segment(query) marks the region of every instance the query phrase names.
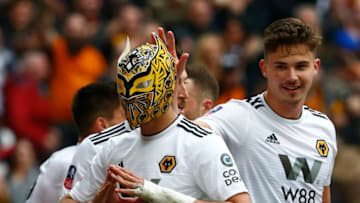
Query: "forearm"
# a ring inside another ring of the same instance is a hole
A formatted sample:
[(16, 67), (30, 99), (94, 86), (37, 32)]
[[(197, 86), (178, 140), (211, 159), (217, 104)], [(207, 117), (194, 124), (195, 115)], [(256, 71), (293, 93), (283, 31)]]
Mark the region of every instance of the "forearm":
[[(225, 203), (225, 202), (225, 201), (220, 202), (197, 200), (194, 198), (175, 191), (174, 190), (162, 187), (145, 180), (143, 186), (139, 186), (136, 190), (138, 190), (135, 192), (145, 200), (149, 202), (160, 203), (165, 203), (169, 202), (178, 203)], [(232, 196), (234, 197), (229, 198), (227, 202), (232, 203), (249, 203), (251, 202), (247, 192), (244, 192), (239, 194)]]
[(330, 203), (331, 201), (331, 199), (330, 186), (325, 186), (324, 189), (323, 194), (323, 198), (322, 202), (325, 203)]
[(162, 187), (145, 180), (143, 185), (139, 186), (136, 190), (135, 193), (136, 193), (142, 198), (146, 201), (150, 202), (159, 203), (173, 202), (174, 203), (195, 203), (195, 198), (188, 196), (170, 189)]

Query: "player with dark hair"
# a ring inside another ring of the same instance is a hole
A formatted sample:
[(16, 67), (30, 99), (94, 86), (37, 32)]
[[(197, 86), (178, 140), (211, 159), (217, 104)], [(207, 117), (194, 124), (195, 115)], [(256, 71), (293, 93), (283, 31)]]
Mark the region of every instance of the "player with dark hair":
[(188, 98), (187, 98), (184, 110), (184, 114), (188, 119), (193, 120), (201, 116), (214, 107), (217, 98), (219, 94), (219, 87), (217, 82), (215, 78), (205, 67), (201, 66), (187, 66), (186, 71), (188, 76), (185, 82), (185, 86), (187, 90), (188, 94)]
[[(124, 110), (120, 104), (117, 93), (116, 82), (101, 82), (90, 84), (78, 90), (73, 99), (72, 110), (73, 118), (78, 129), (79, 141), (80, 142), (90, 134), (102, 131), (102, 130), (125, 120)], [(65, 178), (66, 178), (65, 184), (70, 184), (76, 172), (76, 168), (72, 167), (68, 170), (73, 156), (77, 149), (77, 146), (70, 146), (56, 152), (40, 166), (40, 174), (34, 187), (28, 198), (27, 203), (48, 202), (58, 202), (60, 197)]]

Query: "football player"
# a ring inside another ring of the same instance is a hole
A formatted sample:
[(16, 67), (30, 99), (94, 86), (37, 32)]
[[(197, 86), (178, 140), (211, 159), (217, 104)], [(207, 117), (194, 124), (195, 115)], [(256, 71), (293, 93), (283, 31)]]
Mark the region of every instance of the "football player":
[[(212, 132), (205, 129), (188, 120), (178, 113), (177, 109), (172, 101), (174, 96), (176, 74), (175, 61), (160, 38), (156, 34), (152, 34), (157, 45), (144, 44), (131, 51), (129, 42), (119, 59), (117, 77), (118, 93), (125, 108), (129, 126), (135, 130), (117, 137), (113, 138), (102, 147), (93, 160), (90, 168), (81, 182), (74, 187), (60, 202), (83, 202), (92, 200), (106, 179), (110, 165), (117, 165), (132, 171), (148, 180), (147, 185), (158, 184), (189, 195), (169, 196), (171, 200), (178, 201), (177, 198), (188, 201), (199, 201), (195, 199), (238, 202), (250, 202), (249, 196), (230, 153), (221, 137), (212, 135)], [(145, 196), (141, 196), (147, 201), (153, 201)], [(124, 199), (119, 194), (118, 200)]]
[[(79, 133), (79, 143), (88, 135), (102, 130), (125, 120), (124, 110), (120, 104), (117, 94), (116, 82), (105, 82), (103, 83), (92, 83), (80, 89), (75, 95), (73, 100), (72, 109), (73, 117)], [(72, 167), (68, 170), (74, 154), (77, 149), (77, 146), (69, 146), (52, 154), (50, 158), (43, 163), (40, 168), (40, 174), (28, 198), (27, 203), (50, 202), (58, 202), (61, 193), (65, 178), (66, 178), (65, 185), (68, 187), (71, 183), (75, 173), (76, 173), (76, 168)]]

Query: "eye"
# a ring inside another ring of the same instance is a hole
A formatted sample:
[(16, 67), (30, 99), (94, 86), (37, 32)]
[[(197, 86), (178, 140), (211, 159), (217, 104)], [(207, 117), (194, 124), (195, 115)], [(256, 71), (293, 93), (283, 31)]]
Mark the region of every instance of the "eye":
[(136, 87), (136, 88), (143, 89), (149, 87), (151, 84), (152, 80), (150, 80), (152, 79), (148, 80), (138, 84)]
[(306, 69), (308, 65), (306, 64), (299, 64), (295, 67), (297, 68), (295, 69), (302, 70)]
[(286, 65), (280, 64), (278, 65), (276, 65), (275, 68), (281, 70), (282, 70), (286, 69)]

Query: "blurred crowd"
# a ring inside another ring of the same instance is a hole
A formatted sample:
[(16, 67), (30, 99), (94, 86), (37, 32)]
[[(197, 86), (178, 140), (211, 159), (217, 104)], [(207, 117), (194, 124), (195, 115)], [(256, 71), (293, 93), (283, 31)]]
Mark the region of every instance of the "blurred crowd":
[(339, 150), (335, 166), (332, 184), (332, 196), (333, 202), (351, 203), (360, 201), (360, 162), (358, 158), (360, 154), (360, 1), (355, 0), (184, 0), (0, 0), (0, 180), (0, 203), (7, 202), (19, 203), (23, 202), (37, 176), (39, 164), (57, 149), (76, 143), (77, 137), (71, 115), (71, 104), (74, 93), (80, 88), (94, 81), (115, 79), (117, 58), (125, 46), (126, 36), (130, 37), (132, 48), (150, 40), (150, 33), (160, 25), (175, 32), (178, 52), (190, 52), (189, 64), (198, 64), (207, 68), (214, 74), (220, 85), (220, 94), (217, 103), (223, 103), (232, 98), (242, 99), (262, 91), (265, 82), (260, 73), (258, 62), (263, 56), (262, 37), (264, 28), (276, 19), (294, 16), (302, 19), (323, 35), (323, 46), (318, 52), (321, 62), (321, 72), (307, 100), (308, 106), (329, 116), (336, 126)]

